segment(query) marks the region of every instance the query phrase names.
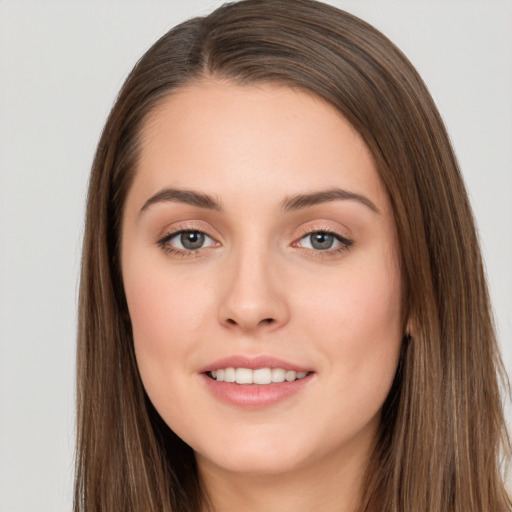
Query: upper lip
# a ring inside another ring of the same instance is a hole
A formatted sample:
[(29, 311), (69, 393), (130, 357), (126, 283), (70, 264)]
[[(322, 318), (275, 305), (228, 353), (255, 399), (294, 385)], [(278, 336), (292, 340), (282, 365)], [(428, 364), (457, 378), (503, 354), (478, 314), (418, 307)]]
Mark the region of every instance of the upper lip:
[(208, 364), (200, 369), (199, 372), (202, 373), (210, 372), (214, 370), (227, 368), (231, 367), (236, 368), (246, 368), (254, 370), (261, 368), (281, 368), (285, 370), (292, 370), (298, 372), (308, 372), (313, 371), (309, 368), (295, 364), (273, 356), (262, 355), (250, 357), (241, 355), (235, 355), (231, 356), (225, 357)]

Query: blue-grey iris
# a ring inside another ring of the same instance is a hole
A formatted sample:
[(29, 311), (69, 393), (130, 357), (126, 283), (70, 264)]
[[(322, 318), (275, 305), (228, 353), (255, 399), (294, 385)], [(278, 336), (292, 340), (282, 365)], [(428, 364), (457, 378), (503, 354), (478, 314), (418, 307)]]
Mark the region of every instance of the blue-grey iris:
[(203, 233), (195, 231), (190, 231), (186, 232), (182, 232), (180, 237), (180, 241), (183, 247), (188, 250), (194, 250), (199, 249), (204, 245), (205, 236)]
[(321, 250), (327, 250), (331, 248), (334, 242), (334, 236), (329, 233), (317, 232), (319, 233), (314, 233), (310, 235), (310, 241), (311, 245), (314, 249)]

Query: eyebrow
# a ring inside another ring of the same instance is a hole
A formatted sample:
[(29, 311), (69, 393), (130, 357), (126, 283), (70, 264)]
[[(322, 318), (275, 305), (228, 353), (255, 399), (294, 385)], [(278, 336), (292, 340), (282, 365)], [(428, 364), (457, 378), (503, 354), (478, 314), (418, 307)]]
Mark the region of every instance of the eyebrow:
[[(335, 188), (322, 191), (303, 194), (296, 194), (284, 200), (281, 205), (281, 209), (285, 212), (303, 209), (323, 203), (338, 200), (352, 200), (357, 201), (367, 207), (375, 213), (379, 214), (380, 212), (373, 202), (364, 196), (343, 189)], [(210, 195), (186, 189), (165, 188), (152, 196), (145, 202), (140, 211), (139, 215), (148, 209), (151, 205), (162, 202), (173, 202), (187, 204), (202, 208), (221, 212), (223, 209), (220, 202)]]
[(365, 196), (342, 189), (336, 188), (305, 194), (300, 194), (294, 195), (288, 198), (282, 203), (281, 208), (284, 212), (303, 209), (323, 203), (338, 200), (354, 200), (364, 205), (375, 213), (380, 214), (379, 210), (373, 202)]
[(171, 202), (182, 203), (207, 209), (217, 211), (222, 211), (222, 207), (220, 203), (210, 195), (186, 189), (165, 188), (155, 194), (146, 201), (140, 210), (139, 215), (148, 209), (151, 205), (162, 202)]

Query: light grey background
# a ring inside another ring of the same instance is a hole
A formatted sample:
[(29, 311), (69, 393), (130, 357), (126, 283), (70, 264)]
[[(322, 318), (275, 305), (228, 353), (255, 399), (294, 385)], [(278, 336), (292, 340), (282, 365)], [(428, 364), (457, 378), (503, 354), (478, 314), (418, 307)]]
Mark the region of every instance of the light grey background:
[[(74, 355), (76, 302), (84, 199), (89, 168), (102, 125), (123, 79), (144, 50), (171, 26), (192, 15), (209, 12), (219, 1), (194, 0), (182, 1), (35, 1), (13, 0), (0, 2), (0, 512), (55, 512), (71, 510), (74, 427)], [(512, 2), (499, 0), (403, 1), (330, 1), (364, 18), (388, 35), (411, 59), (425, 79), (446, 122), (464, 172), (480, 230), (504, 356), (510, 374), (512, 364)]]

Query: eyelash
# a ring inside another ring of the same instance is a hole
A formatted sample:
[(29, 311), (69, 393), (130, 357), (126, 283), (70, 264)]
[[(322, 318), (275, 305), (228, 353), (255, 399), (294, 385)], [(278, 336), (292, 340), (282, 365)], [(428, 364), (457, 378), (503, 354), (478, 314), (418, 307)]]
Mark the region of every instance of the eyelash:
[(323, 250), (305, 247), (301, 248), (314, 257), (324, 258), (335, 257), (349, 250), (354, 243), (354, 241), (330, 229), (326, 228), (320, 229), (317, 228), (306, 232), (296, 241), (291, 245), (297, 247), (297, 244), (308, 237), (317, 234), (330, 235), (339, 243), (339, 247), (334, 248), (330, 248)]
[[(299, 242), (315, 234), (323, 234), (333, 236), (336, 241), (340, 243), (339, 247), (332, 249), (330, 248), (323, 250), (305, 247), (301, 248), (313, 256), (321, 258), (332, 257), (349, 250), (355, 242), (336, 232), (329, 229), (315, 229), (306, 232), (298, 239), (292, 243), (292, 247), (299, 247)], [(199, 229), (180, 229), (167, 234), (157, 241), (157, 245), (166, 253), (181, 258), (196, 256), (199, 251), (214, 246), (202, 247), (192, 250), (177, 248), (168, 242), (174, 238), (185, 233), (198, 233), (210, 239), (216, 244), (218, 244), (213, 237), (209, 236), (206, 232)]]
[(215, 240), (204, 231), (200, 229), (180, 229), (167, 234), (159, 240), (158, 239), (157, 244), (165, 253), (182, 258), (196, 255), (201, 249), (205, 249), (209, 247), (203, 247), (194, 250), (180, 249), (170, 244), (170, 240), (182, 234), (187, 233), (197, 233), (203, 235), (208, 238), (216, 242)]

